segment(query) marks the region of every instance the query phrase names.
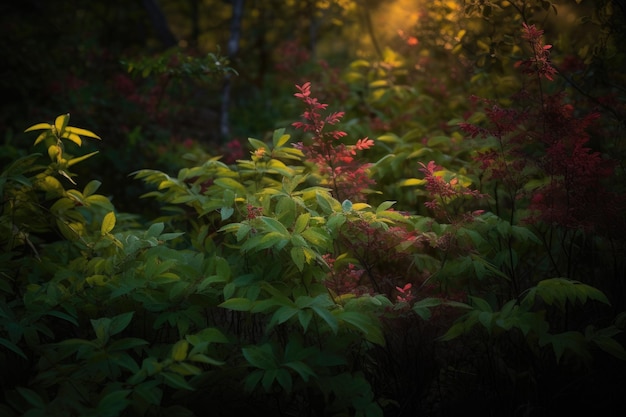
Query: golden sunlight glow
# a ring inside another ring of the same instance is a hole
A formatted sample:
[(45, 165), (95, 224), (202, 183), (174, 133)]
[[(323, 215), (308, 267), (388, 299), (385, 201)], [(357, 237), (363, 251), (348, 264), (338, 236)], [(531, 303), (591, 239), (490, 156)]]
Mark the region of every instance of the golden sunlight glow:
[(391, 2), (386, 2), (375, 9), (370, 11), (374, 28), (376, 35), (383, 39), (387, 40), (398, 35), (398, 31), (407, 32), (411, 32), (411, 30), (417, 23), (419, 19), (419, 13), (423, 3), (431, 0), (398, 0)]

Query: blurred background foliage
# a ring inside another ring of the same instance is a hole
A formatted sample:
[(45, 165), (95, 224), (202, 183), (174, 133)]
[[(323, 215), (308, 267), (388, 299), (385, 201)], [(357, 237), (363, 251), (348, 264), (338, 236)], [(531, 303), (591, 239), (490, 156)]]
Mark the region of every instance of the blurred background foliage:
[[(29, 147), (21, 132), (35, 120), (49, 120), (60, 112), (69, 112), (78, 124), (96, 128), (103, 138), (99, 161), (103, 169), (92, 166), (93, 172), (106, 173), (105, 190), (121, 210), (151, 209), (136, 206), (141, 185), (127, 180), (130, 173), (145, 167), (174, 171), (187, 163), (184, 155), (225, 154), (241, 158), (246, 137), (267, 137), (274, 128), (286, 126), (300, 116), (291, 99), (293, 86), (311, 80), (320, 90), (317, 95), (332, 108), (346, 111), (345, 128), (351, 134), (376, 137), (391, 132), (411, 144), (427, 137), (454, 134), (457, 120), (473, 111), (470, 95), (506, 100), (523, 82), (512, 67), (521, 54), (518, 39), (521, 22), (536, 23), (546, 31), (546, 43), (553, 44), (553, 60), (563, 76), (554, 86), (574, 95), (581, 113), (592, 108), (605, 112), (602, 150), (623, 156), (624, 90), (625, 5), (622, 0), (523, 0), (501, 1), (473, 0), (393, 0), (232, 0), (54, 1), (27, 0), (0, 5), (2, 66), (0, 81), (2, 96), (0, 128), (5, 134), (0, 160), (4, 164)], [(381, 155), (391, 149), (378, 146)]]

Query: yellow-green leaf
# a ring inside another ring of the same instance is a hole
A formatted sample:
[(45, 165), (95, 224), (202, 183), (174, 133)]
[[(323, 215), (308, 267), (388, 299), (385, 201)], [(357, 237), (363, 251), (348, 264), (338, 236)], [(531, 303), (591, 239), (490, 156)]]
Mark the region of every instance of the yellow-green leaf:
[(175, 361), (182, 361), (186, 359), (189, 345), (187, 341), (185, 340), (180, 340), (174, 345), (172, 349), (171, 358)]
[(95, 151), (90, 153), (79, 157), (73, 158), (67, 162), (69, 168), (69, 166), (71, 166), (75, 165), (77, 163), (87, 159), (94, 155), (98, 153), (100, 151)]
[(105, 235), (109, 233), (113, 230), (114, 227), (116, 222), (116, 218), (114, 212), (108, 212), (104, 217), (103, 222), (101, 228), (101, 235)]

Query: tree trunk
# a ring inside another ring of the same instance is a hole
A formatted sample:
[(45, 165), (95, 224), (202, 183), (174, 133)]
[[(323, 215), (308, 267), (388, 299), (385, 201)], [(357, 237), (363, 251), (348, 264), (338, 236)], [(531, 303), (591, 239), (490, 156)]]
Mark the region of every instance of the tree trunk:
[(175, 47), (178, 43), (178, 41), (170, 29), (166, 19), (155, 0), (143, 0), (143, 4), (148, 14), (159, 39), (166, 48)]
[[(239, 49), (239, 44), (241, 36), (241, 25), (245, 0), (232, 0), (232, 15), (230, 29), (230, 35), (227, 47), (227, 55), (231, 63), (233, 62)], [(223, 140), (229, 139), (230, 133), (229, 113), (231, 89), (231, 73), (226, 73), (222, 88), (222, 97), (220, 121), (220, 130)]]

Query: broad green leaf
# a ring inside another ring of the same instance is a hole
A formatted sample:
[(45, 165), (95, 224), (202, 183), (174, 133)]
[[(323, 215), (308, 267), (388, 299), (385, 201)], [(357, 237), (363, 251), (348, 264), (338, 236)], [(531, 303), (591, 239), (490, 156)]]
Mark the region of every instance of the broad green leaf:
[(231, 298), (218, 305), (220, 307), (232, 310), (239, 311), (249, 311), (253, 306), (253, 301), (247, 298)]
[(425, 298), (413, 304), (412, 308), (415, 313), (419, 315), (422, 319), (426, 320), (430, 318), (431, 314), (430, 308), (435, 307), (441, 305), (442, 301), (436, 298)]
[(109, 344), (108, 351), (114, 351), (118, 350), (119, 351), (131, 349), (141, 346), (149, 345), (149, 342), (145, 340), (139, 338), (131, 337), (121, 339)]
[(109, 393), (102, 398), (99, 402), (97, 408), (97, 412), (98, 416), (107, 417), (114, 417), (119, 416), (122, 411), (130, 404), (130, 400), (126, 397), (133, 391), (131, 390), (117, 390)]
[(84, 187), (83, 192), (83, 197), (87, 197), (95, 193), (101, 185), (102, 184), (100, 181), (96, 180), (92, 180)]
[(209, 365), (220, 366), (224, 365), (226, 362), (215, 359), (212, 358), (204, 354), (195, 354), (189, 356), (188, 359), (190, 361), (207, 364)]
[(172, 388), (189, 390), (192, 391), (196, 389), (188, 383), (184, 378), (184, 377), (178, 374), (170, 372), (161, 372), (160, 374), (163, 378), (166, 384)]
[(109, 330), (109, 335), (114, 335), (119, 333), (125, 329), (130, 323), (133, 317), (134, 313), (133, 311), (125, 313), (116, 316), (112, 318), (110, 323)]
[(273, 218), (264, 216), (261, 216), (261, 220), (266, 224), (268, 229), (279, 234), (283, 236), (289, 236), (289, 232), (285, 226), (277, 220)]
[(251, 346), (242, 348), (243, 355), (250, 365), (262, 369), (267, 370), (274, 369), (278, 368), (278, 364), (276, 358), (270, 344), (265, 344), (260, 346)]
[(304, 310), (300, 310), (298, 313), (298, 319), (302, 327), (304, 332), (306, 333), (309, 325), (313, 317), (313, 313), (310, 309), (306, 309)]
[(592, 339), (593, 344), (594, 343), (601, 349), (613, 356), (621, 360), (626, 360), (626, 351), (623, 346), (614, 339), (610, 337), (597, 337)]
[(285, 369), (280, 368), (282, 369), (277, 369), (276, 372), (275, 378), (276, 380), (279, 384), (287, 393), (291, 392), (292, 388), (292, 378), (290, 373)]
[(364, 335), (366, 339), (373, 343), (383, 346), (385, 345), (385, 339), (378, 321), (371, 316), (358, 312), (351, 312), (345, 311), (338, 315), (338, 318), (343, 321), (349, 323), (361, 331)]
[(290, 249), (290, 255), (293, 262), (296, 266), (300, 272), (302, 272), (304, 268), (305, 260), (304, 248), (302, 247), (295, 246)]
[(393, 206), (396, 202), (397, 201), (386, 201), (382, 203), (376, 208), (376, 213), (380, 213), (387, 210)]
[(295, 308), (290, 306), (282, 306), (275, 312), (273, 317), (275, 317), (279, 324), (281, 324), (287, 321), (298, 313), (300, 310), (299, 308)]
[(26, 355), (21, 348), (9, 340), (4, 338), (0, 338), (0, 345), (1, 345), (7, 348), (18, 355), (27, 360), (28, 359)]
[(337, 319), (332, 313), (324, 308), (317, 306), (312, 306), (312, 310), (321, 318), (328, 324), (333, 333), (337, 334), (339, 326)]
[(34, 391), (30, 389), (23, 387), (19, 386), (15, 388), (22, 397), (31, 405), (36, 408), (43, 409), (46, 405), (44, 401), (41, 396)]
[(287, 367), (293, 370), (299, 374), (302, 379), (306, 382), (310, 379), (308, 378), (317, 376), (315, 372), (306, 364), (300, 361), (291, 361), (293, 362), (284, 363), (283, 366)]
[(232, 207), (222, 207), (220, 210), (220, 216), (222, 221), (229, 219), (233, 214), (234, 212), (234, 208)]
[(267, 149), (268, 147), (268, 145), (264, 142), (257, 139), (252, 138), (248, 138), (249, 143), (252, 145), (255, 150), (257, 150), (263, 148)]
[(492, 308), (488, 302), (484, 299), (476, 296), (470, 296), (470, 298), (472, 302), (472, 306), (478, 310), (478, 311), (493, 312)]
[(54, 310), (47, 312), (47, 316), (48, 315), (55, 317), (60, 318), (73, 324), (78, 327), (79, 325), (76, 319), (76, 318), (73, 317), (66, 313)]

